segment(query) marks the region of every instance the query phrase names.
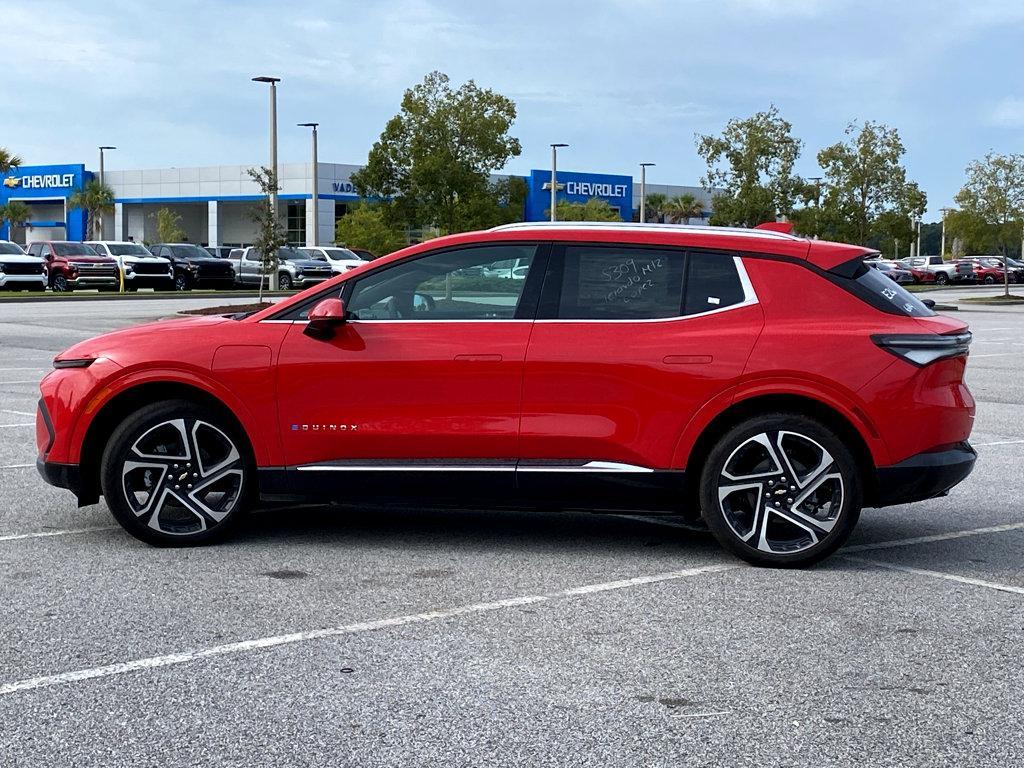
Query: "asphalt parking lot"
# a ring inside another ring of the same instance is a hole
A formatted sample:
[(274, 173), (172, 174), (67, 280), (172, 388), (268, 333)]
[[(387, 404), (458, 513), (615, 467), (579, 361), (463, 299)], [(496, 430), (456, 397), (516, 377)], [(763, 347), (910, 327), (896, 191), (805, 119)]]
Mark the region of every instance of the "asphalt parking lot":
[(975, 336), (967, 380), (978, 402), (976, 472), (947, 498), (865, 513), (850, 545), (823, 565), (802, 572), (750, 568), (727, 555), (710, 538), (650, 519), (561, 513), (423, 512), (305, 508), (257, 514), (239, 537), (223, 546), (184, 550), (149, 548), (115, 528), (103, 504), (78, 510), (71, 495), (45, 485), (36, 475), (33, 422), (38, 383), (54, 353), (82, 338), (216, 299), (0, 304), (0, 765), (305, 765), (551, 765), (1022, 765), (1024, 757), (1024, 307), (950, 313), (970, 323)]

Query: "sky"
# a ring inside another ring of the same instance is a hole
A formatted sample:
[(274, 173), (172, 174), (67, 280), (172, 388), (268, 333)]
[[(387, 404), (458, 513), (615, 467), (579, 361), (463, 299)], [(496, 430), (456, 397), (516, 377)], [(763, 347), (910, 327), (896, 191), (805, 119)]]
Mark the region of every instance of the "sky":
[(118, 146), (106, 156), (108, 169), (265, 163), (269, 153), (266, 86), (249, 81), (256, 74), (279, 78), (279, 161), (305, 161), (309, 154), (309, 133), (295, 123), (319, 121), (322, 162), (362, 163), (387, 120), (397, 112), (403, 92), (433, 69), (444, 71), (456, 85), (470, 79), (515, 99), (519, 113), (512, 132), (524, 149), (504, 170), (514, 174), (549, 166), (550, 142), (567, 142), (558, 164), (568, 170), (639, 175), (639, 162), (654, 162), (649, 182), (697, 185), (705, 169), (693, 146), (695, 134), (716, 133), (733, 117), (745, 117), (775, 104), (805, 145), (795, 171), (816, 177), (818, 150), (840, 140), (850, 121), (876, 120), (897, 128), (906, 146), (907, 173), (928, 193), (930, 218), (952, 202), (968, 163), (988, 153), (1024, 152), (1024, 0), (877, 1), (871, 0), (593, 0), (586, 2), (413, 0), (132, 2), (121, 0), (3, 0), (3, 76), (0, 80), (0, 143), (31, 164), (83, 162), (95, 170), (99, 144)]

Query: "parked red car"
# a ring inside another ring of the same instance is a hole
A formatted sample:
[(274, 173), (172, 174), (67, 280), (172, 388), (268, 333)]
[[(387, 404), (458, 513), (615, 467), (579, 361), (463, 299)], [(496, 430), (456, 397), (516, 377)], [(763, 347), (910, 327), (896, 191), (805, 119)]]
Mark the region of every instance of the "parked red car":
[(32, 243), (28, 249), (29, 255), (42, 257), (47, 265), (48, 285), (54, 292), (68, 292), (78, 288), (94, 288), (104, 291), (117, 291), (120, 285), (119, 267), (115, 259), (99, 255), (90, 245), (73, 241), (42, 241)]
[(918, 284), (927, 283), (935, 283), (937, 274), (935, 272), (929, 271), (913, 265), (908, 260), (901, 260), (896, 262), (901, 268), (910, 272), (914, 283)]
[(969, 265), (973, 272), (975, 282), (987, 284), (1000, 283), (1004, 283), (1004, 270), (1001, 261), (991, 258), (968, 258), (957, 261), (957, 265)]
[[(136, 537), (155, 544), (200, 544), (224, 537), (257, 500), (425, 499), (452, 504), (679, 513), (704, 520), (723, 545), (752, 563), (793, 566), (819, 561), (846, 541), (863, 507), (901, 504), (943, 495), (971, 472), (976, 456), (968, 441), (976, 407), (963, 379), (971, 336), (963, 322), (938, 315), (883, 274), (864, 265), (864, 247), (803, 239), (782, 233), (723, 228), (578, 223), (513, 225), (430, 240), (357, 268), (254, 314), (169, 320), (109, 333), (66, 349), (41, 384), (37, 429), (40, 473), (88, 505), (103, 495), (115, 518)], [(511, 259), (528, 266), (523, 280), (485, 273), (484, 267)]]

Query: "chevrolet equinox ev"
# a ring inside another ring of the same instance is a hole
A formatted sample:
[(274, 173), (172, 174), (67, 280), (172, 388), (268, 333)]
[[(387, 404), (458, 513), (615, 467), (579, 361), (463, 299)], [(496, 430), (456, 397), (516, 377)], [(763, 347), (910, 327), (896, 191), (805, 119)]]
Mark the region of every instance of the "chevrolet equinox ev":
[[(849, 536), (862, 510), (943, 496), (971, 472), (977, 455), (968, 442), (976, 407), (963, 379), (971, 336), (963, 322), (942, 316), (863, 261), (874, 253), (864, 247), (804, 239), (778, 231), (648, 225), (566, 223), (513, 225), (430, 240), (374, 261), (255, 313), (167, 320), (105, 334), (61, 352), (41, 384), (36, 430), (41, 474), (51, 484), (72, 490), (82, 506), (104, 497), (113, 515), (134, 537), (157, 545), (198, 544), (222, 539), (258, 501), (367, 501), (549, 510), (635, 511), (681, 515), (709, 529), (725, 548), (756, 565), (809, 565), (836, 550)], [(487, 269), (497, 261), (523, 265), (522, 278)]]

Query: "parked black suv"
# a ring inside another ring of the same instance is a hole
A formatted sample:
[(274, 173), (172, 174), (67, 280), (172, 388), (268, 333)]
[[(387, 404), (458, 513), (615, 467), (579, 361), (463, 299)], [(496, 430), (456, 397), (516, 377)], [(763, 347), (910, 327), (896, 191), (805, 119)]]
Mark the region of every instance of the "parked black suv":
[(183, 291), (195, 288), (208, 288), (231, 289), (235, 282), (235, 270), (227, 260), (215, 257), (202, 247), (189, 243), (153, 244), (149, 250), (156, 256), (168, 258), (174, 266), (174, 285), (176, 290)]

